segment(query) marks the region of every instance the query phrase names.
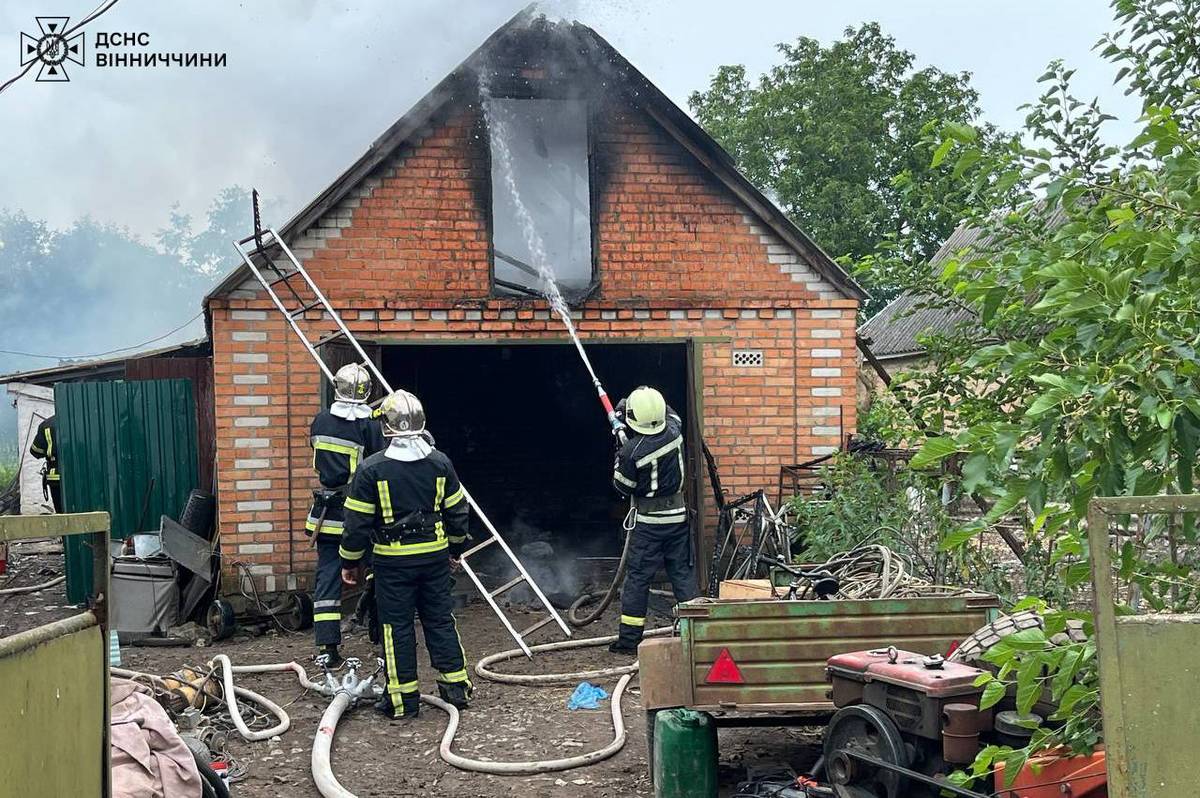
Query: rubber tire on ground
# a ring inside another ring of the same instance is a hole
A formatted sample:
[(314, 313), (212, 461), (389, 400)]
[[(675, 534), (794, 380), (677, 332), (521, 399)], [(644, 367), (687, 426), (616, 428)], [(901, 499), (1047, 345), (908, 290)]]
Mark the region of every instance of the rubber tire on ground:
[[(982, 661), (983, 654), (1002, 639), (1021, 630), (1032, 628), (1043, 628), (1044, 624), (1042, 616), (1034, 610), (1027, 610), (1010, 615), (1006, 615), (980, 629), (962, 641), (948, 659), (969, 664), (976, 664)], [(1086, 641), (1087, 637), (1081, 623), (1069, 622), (1067, 631), (1053, 638), (1052, 642), (1061, 645)]]
[(206, 616), (206, 625), (214, 641), (222, 640), (231, 636), (236, 628), (236, 615), (232, 604), (222, 599), (215, 599), (209, 606)]
[(206, 540), (211, 540), (211, 530), (215, 519), (216, 501), (213, 494), (198, 489), (194, 489), (189, 493), (179, 519), (179, 523), (185, 528)]

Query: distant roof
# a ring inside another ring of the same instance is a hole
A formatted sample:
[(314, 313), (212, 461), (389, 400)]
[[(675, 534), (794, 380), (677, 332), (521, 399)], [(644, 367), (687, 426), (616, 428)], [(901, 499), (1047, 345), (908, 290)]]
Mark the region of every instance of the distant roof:
[[(974, 312), (968, 309), (931, 303), (933, 296), (919, 292), (904, 292), (858, 328), (858, 336), (865, 340), (873, 355), (880, 360), (892, 359), (923, 354), (925, 350), (918, 340), (923, 335), (951, 333), (963, 325), (974, 325), (976, 317)], [(985, 247), (992, 240), (991, 236), (983, 237), (979, 228), (963, 223), (946, 239), (930, 261), (930, 267), (939, 273), (946, 262), (966, 249)], [(1052, 230), (1063, 224), (1068, 215), (1059, 205), (1045, 219), (1047, 227)]]
[(17, 382), (41, 385), (51, 385), (58, 382), (63, 382), (104, 378), (121, 379), (124, 375), (126, 362), (130, 360), (167, 357), (203, 357), (211, 354), (211, 346), (207, 338), (200, 338), (177, 344), (105, 358), (65, 362), (52, 367), (0, 375), (0, 385)]
[[(925, 350), (918, 341), (919, 336), (934, 333), (949, 333), (965, 323), (973, 323), (976, 315), (968, 309), (939, 306), (920, 307), (932, 299), (929, 295), (918, 292), (904, 292), (862, 325), (857, 332), (865, 340), (873, 355), (880, 360), (899, 358), (922, 354)], [(964, 223), (957, 228), (941, 246), (930, 262), (931, 268), (939, 268), (959, 251), (976, 243), (980, 237), (980, 229)]]
[[(291, 243), (368, 176), (395, 151), (409, 141), (445, 105), (476, 85), (476, 76), (485, 68), (494, 51), (503, 52), (514, 32), (536, 24), (542, 26), (541, 32), (561, 39), (578, 57), (591, 58), (592, 65), (606, 70), (612, 83), (625, 89), (628, 96), (641, 107), (771, 229), (787, 243), (807, 257), (816, 270), (847, 297), (864, 300), (869, 296), (856, 281), (740, 172), (731, 156), (704, 130), (593, 29), (578, 22), (552, 22), (536, 12), (532, 4), (504, 24), (374, 142), (366, 152), (301, 211), (278, 230), (285, 242)], [(210, 300), (233, 290), (252, 276), (244, 263), (225, 277), (204, 299), (205, 308)]]

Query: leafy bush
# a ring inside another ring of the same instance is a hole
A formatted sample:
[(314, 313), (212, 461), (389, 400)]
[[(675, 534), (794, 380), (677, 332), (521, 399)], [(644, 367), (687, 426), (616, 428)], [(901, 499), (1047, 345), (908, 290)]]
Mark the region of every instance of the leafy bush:
[[(941, 341), (929, 341), (934, 366), (906, 385), (922, 419), (945, 428), (924, 444), (912, 466), (931, 466), (954, 454), (963, 459), (964, 489), (979, 492), (993, 503), (987, 517), (947, 537), (946, 546), (964, 545), (990, 521), (1013, 513), (1026, 519), (1028, 534), (1047, 554), (1065, 605), (1087, 601), (1090, 567), (1085, 514), (1093, 497), (1195, 492), (1194, 463), (1200, 444), (1200, 269), (1200, 44), (1192, 26), (1200, 7), (1196, 0), (1113, 0), (1118, 30), (1097, 45), (1144, 107), (1139, 136), (1123, 147), (1106, 146), (1100, 129), (1109, 118), (1095, 104), (1077, 100), (1070, 89), (1073, 71), (1056, 61), (1039, 80), (1047, 88), (1028, 113), (1025, 142), (997, 158), (994, 148), (976, 146), (977, 132), (958, 124), (946, 125), (933, 159), (964, 178), (979, 203), (968, 219), (981, 233), (974, 246), (952, 257), (936, 275), (926, 266), (925, 290), (935, 303), (970, 311), (977, 323)], [(997, 759), (1022, 764), (1034, 749), (1057, 745), (1085, 752), (1100, 738), (1096, 662), (1092, 645), (1055, 646), (1029, 630), (987, 655), (1000, 669), (986, 684), (989, 700), (1012, 688), (1021, 706), (1046, 685), (1061, 704), (1049, 727), (1039, 729), (1026, 750), (985, 750), (971, 773), (985, 775)], [(1127, 594), (1155, 611), (1188, 606), (1200, 589), (1195, 570), (1174, 560), (1160, 563), (1123, 541), (1118, 576), (1137, 589)], [(1184, 517), (1179, 540), (1197, 543), (1194, 519)], [(1066, 615), (1049, 612), (1046, 623), (1052, 630)]]
[(7, 487), (16, 476), (20, 460), (15, 444), (10, 442), (6, 444), (0, 443), (0, 489)]
[(942, 501), (941, 479), (910, 470), (902, 464), (894, 470), (886, 460), (840, 452), (819, 471), (824, 491), (818, 496), (798, 496), (789, 503), (796, 534), (794, 550), (797, 562), (821, 563), (837, 554), (868, 544), (881, 544), (905, 556), (916, 567), (916, 575), (934, 584), (964, 586), (1008, 596), (1013, 588), (991, 557), (978, 550), (962, 547), (948, 550), (941, 544), (956, 525)]

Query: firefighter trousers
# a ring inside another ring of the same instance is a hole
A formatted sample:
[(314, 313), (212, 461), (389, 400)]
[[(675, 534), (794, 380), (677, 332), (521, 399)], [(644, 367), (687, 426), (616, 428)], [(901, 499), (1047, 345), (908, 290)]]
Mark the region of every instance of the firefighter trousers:
[(439, 691), (445, 700), (465, 706), (471, 692), (471, 684), (466, 669), (466, 662), (453, 613), (452, 579), (447, 551), (425, 555), (397, 556), (377, 556), (373, 559), (376, 602), (382, 631), (382, 641), (387, 679), (387, 693), (395, 718), (418, 713), (420, 692), (418, 680), (414, 615), (419, 616), (430, 663), (436, 671)]
[(314, 625), (315, 642), (317, 646), (338, 645), (341, 641), (342, 582), (341, 577), (341, 562), (339, 554), (340, 534), (321, 533), (317, 541), (317, 565), (313, 591)]
[(672, 586), (674, 596), (678, 602), (690, 600), (698, 595), (694, 563), (692, 558), (690, 527), (686, 522), (671, 524), (651, 524), (638, 522), (632, 532), (625, 579), (621, 594), (621, 616), (619, 630), (620, 645), (635, 646), (641, 641), (646, 621), (650, 585), (660, 566), (664, 567)]

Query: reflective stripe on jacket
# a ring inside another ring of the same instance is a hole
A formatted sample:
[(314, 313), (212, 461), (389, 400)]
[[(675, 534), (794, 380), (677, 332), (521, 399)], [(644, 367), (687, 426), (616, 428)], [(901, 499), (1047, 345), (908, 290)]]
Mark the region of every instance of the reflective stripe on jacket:
[[(363, 557), (368, 545), (376, 557), (427, 555), (448, 550), (454, 557), (465, 548), (469, 511), (464, 492), (448, 456), (433, 449), (429, 455), (418, 460), (404, 461), (387, 457), (384, 452), (369, 457), (357, 471), (344, 504), (345, 523), (340, 553), (344, 562), (352, 564)], [(398, 539), (390, 532), (414, 516), (432, 519), (427, 526), (412, 526)]]
[[(675, 496), (683, 491), (685, 469), (682, 424), (679, 416), (669, 409), (664, 430), (655, 435), (642, 435), (634, 432), (617, 453), (613, 476), (613, 486), (623, 495), (642, 499)], [(651, 524), (675, 524), (687, 519), (687, 511), (681, 502), (679, 507), (645, 512), (639, 511), (636, 516), (637, 522)]]
[(348, 485), (359, 465), (368, 457), (386, 447), (379, 421), (372, 419), (344, 419), (324, 409), (314, 419), (310, 427), (310, 444), (313, 449), (313, 466), (323, 487), (332, 489)]

